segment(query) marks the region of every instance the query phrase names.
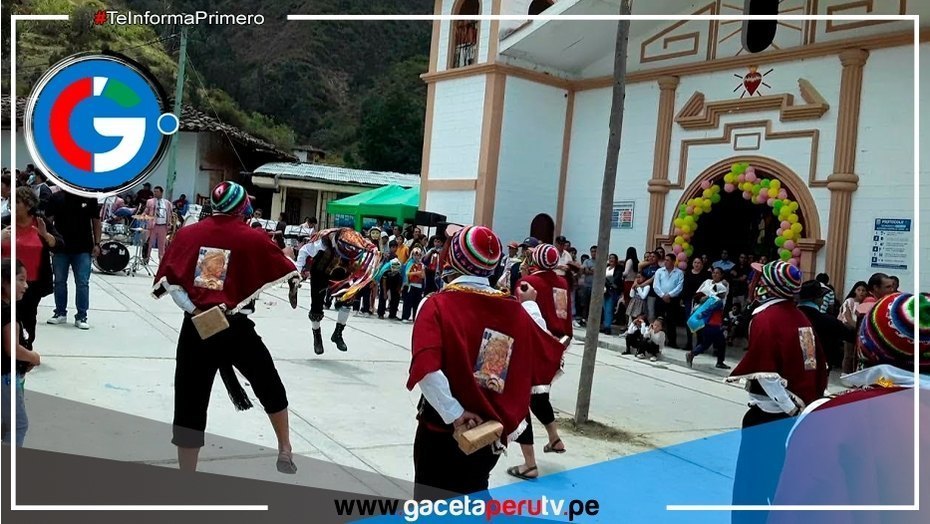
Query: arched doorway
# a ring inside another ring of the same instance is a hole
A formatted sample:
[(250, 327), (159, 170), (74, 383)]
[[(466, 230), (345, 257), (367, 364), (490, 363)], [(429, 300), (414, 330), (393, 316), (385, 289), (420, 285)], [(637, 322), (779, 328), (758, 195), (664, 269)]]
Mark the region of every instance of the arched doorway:
[[(733, 260), (741, 253), (767, 256), (768, 260), (777, 259), (784, 246), (776, 246), (776, 232), (782, 225), (773, 212), (773, 208), (764, 203), (758, 204), (744, 198), (739, 188), (730, 192), (718, 190), (719, 198), (710, 211), (696, 218), (700, 225), (691, 235), (692, 256), (707, 255), (709, 259), (716, 260), (724, 248)], [(679, 229), (675, 224), (681, 206), (686, 206), (692, 199), (701, 198), (708, 186), (725, 187), (724, 178), (735, 163), (747, 163), (753, 167), (759, 179), (778, 180), (788, 199), (798, 204), (795, 213), (798, 223), (803, 224), (803, 232), (792, 239), (792, 257), (797, 257), (798, 265), (807, 280), (816, 274), (816, 255), (824, 243), (821, 237), (819, 214), (815, 203), (805, 182), (786, 166), (769, 158), (757, 156), (744, 156), (725, 159), (709, 167), (695, 179), (683, 193), (673, 214), (668, 236), (663, 241), (667, 250), (671, 250)]]
[(533, 0), (530, 5), (528, 9), (528, 15), (538, 15), (542, 13), (554, 4), (554, 0)]
[(530, 228), (530, 236), (531, 236), (539, 240), (540, 242), (552, 244), (554, 240), (555, 225), (553, 219), (547, 214), (539, 214), (532, 220)]

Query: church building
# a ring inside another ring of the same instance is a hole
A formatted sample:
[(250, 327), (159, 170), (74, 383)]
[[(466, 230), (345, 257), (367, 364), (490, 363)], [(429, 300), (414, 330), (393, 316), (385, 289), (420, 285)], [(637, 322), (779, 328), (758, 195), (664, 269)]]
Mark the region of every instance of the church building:
[[(790, 260), (802, 269), (807, 279), (825, 271), (840, 293), (877, 271), (899, 276), (902, 290), (929, 289), (930, 278), (915, 275), (914, 258), (930, 251), (930, 238), (924, 230), (921, 254), (916, 252), (914, 123), (917, 116), (914, 80), (919, 73), (922, 87), (930, 85), (930, 77), (915, 69), (915, 30), (911, 21), (779, 21), (773, 45), (761, 53), (749, 54), (742, 47), (740, 21), (638, 20), (631, 22), (621, 149), (614, 197), (610, 249), (622, 259), (629, 245), (640, 254), (655, 247), (716, 260), (722, 250)], [(532, 235), (546, 241), (565, 234), (582, 254), (596, 242), (609, 131), (617, 21), (566, 19), (515, 21), (434, 21), (429, 71), (423, 76), (428, 92), (421, 184), (421, 209), (446, 214), (450, 222), (489, 225), (507, 242)], [(618, 15), (620, 0), (435, 0), (436, 14), (475, 14)], [(930, 3), (913, 0), (782, 0), (781, 14), (868, 15), (919, 14), (930, 21)], [(633, 15), (742, 14), (742, 2), (722, 0), (656, 0), (634, 2)], [(930, 159), (921, 159), (921, 208), (930, 204), (930, 188), (926, 182)], [(930, 33), (920, 30), (920, 48), (926, 52)]]

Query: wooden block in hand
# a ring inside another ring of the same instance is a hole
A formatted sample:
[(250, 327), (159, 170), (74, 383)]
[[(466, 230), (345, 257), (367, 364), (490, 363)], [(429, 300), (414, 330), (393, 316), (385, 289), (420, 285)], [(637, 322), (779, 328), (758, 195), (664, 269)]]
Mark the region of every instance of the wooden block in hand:
[(503, 430), (503, 426), (500, 422), (494, 421), (487, 421), (471, 429), (465, 430), (463, 426), (454, 432), (454, 436), (461, 450), (467, 455), (469, 455), (489, 445), (495, 441), (500, 439)]
[(192, 321), (200, 336), (203, 340), (207, 339), (218, 333), (223, 331), (229, 327), (229, 324), (224, 311), (218, 305), (210, 309), (192, 317)]

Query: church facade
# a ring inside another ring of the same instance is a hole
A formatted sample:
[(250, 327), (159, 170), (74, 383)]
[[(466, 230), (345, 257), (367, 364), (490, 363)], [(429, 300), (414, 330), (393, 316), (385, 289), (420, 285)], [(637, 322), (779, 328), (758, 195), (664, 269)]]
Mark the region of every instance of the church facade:
[[(915, 274), (913, 258), (930, 250), (930, 237), (916, 254), (914, 121), (916, 117), (915, 70), (912, 21), (804, 21), (779, 23), (774, 45), (753, 56), (742, 50), (739, 21), (632, 21), (628, 52), (626, 95), (610, 249), (622, 258), (627, 247), (677, 249), (716, 258), (719, 253), (707, 252), (729, 234), (755, 235), (771, 255), (789, 257), (810, 277), (825, 271), (841, 291), (879, 270), (900, 277), (903, 289), (928, 288)], [(546, 240), (563, 233), (582, 252), (596, 243), (612, 94), (616, 21), (537, 20), (529, 21), (434, 21), (429, 73), (423, 75), (428, 94), (421, 186), (421, 209), (446, 214), (449, 221), (490, 225), (508, 242), (532, 234)], [(437, 14), (617, 14), (620, 3), (614, 0), (436, 0)], [(913, 0), (784, 0), (780, 8), (783, 14), (930, 14), (930, 7)], [(724, 0), (660, 1), (634, 4), (634, 14), (741, 14)], [(730, 224), (714, 219), (710, 198), (732, 210), (758, 206), (757, 214), (735, 215)], [(793, 219), (804, 229), (784, 234), (777, 207), (791, 203)], [(754, 189), (730, 172), (737, 166), (751, 166), (759, 182)], [(695, 223), (715, 225), (683, 232), (681, 219), (688, 214)], [(762, 180), (777, 181), (767, 198), (758, 194)], [(929, 203), (930, 187), (921, 185), (922, 203)], [(920, 32), (920, 48), (925, 51), (930, 33)], [(922, 159), (919, 172), (925, 176), (929, 163)]]

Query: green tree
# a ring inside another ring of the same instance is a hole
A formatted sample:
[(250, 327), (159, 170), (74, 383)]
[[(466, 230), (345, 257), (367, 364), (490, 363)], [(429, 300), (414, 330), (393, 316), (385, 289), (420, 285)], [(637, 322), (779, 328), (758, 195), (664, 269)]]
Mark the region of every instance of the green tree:
[(419, 76), (428, 70), (428, 58), (417, 56), (398, 63), (377, 81), (363, 101), (358, 143), (358, 151), (365, 169), (411, 173), (420, 173), (421, 164), (426, 96), (426, 86)]

